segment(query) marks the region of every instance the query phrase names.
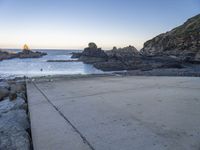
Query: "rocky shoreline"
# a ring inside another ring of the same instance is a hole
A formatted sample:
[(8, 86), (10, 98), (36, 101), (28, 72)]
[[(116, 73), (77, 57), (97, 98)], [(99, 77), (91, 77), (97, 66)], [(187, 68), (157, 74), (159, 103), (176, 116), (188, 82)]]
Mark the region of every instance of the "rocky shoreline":
[(40, 52), (34, 52), (30, 50), (24, 50), (21, 52), (15, 53), (11, 53), (6, 51), (0, 50), (0, 61), (10, 59), (18, 58), (22, 59), (27, 58), (39, 58), (45, 55), (47, 55), (46, 53)]
[(118, 49), (114, 47), (113, 49), (109, 51), (105, 51), (98, 48), (97, 47), (95, 43), (90, 43), (88, 47), (81, 53), (77, 53), (72, 55), (72, 58), (77, 58), (78, 60), (88, 64), (91, 64), (98, 69), (105, 71), (120, 71), (125, 70), (130, 71), (137, 70), (144, 71), (148, 71), (158, 69), (167, 69), (171, 68), (176, 69), (180, 69), (185, 68), (190, 70), (192, 66), (193, 67), (199, 64), (200, 62), (193, 63), (179, 59), (179, 58), (172, 56), (164, 56), (166, 55), (158, 56), (146, 56), (141, 54), (135, 47), (131, 46), (126, 47), (124, 48), (120, 48)]
[(24, 150), (30, 150), (32, 146), (31, 142), (30, 121), (29, 123), (28, 109), (26, 91), (26, 86), (25, 81), (21, 79), (22, 80), (11, 79), (13, 80), (1, 80), (0, 83), (0, 149), (5, 150), (3, 149)]
[(177, 69), (186, 68), (189, 70), (193, 67), (193, 64), (200, 64), (200, 35), (199, 31), (200, 25), (200, 14), (189, 19), (182, 25), (176, 28), (175, 28), (168, 32), (161, 34), (150, 40), (144, 43), (144, 47), (139, 51), (133, 46), (123, 47), (125, 48), (119, 48), (113, 47), (113, 49), (108, 51), (103, 50), (97, 47), (96, 43), (89, 43), (87, 49), (86, 47), (82, 53), (73, 53), (72, 58), (78, 58), (78, 60), (91, 64), (98, 69), (105, 71), (138, 70), (143, 71), (147, 71), (157, 69), (166, 69), (173, 68)]

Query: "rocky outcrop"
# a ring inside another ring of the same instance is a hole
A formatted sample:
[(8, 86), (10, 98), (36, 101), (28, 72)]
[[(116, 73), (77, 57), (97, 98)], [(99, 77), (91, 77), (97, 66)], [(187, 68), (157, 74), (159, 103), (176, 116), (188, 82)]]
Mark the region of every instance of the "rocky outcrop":
[(131, 70), (138, 70), (136, 69), (145, 70), (150, 70), (156, 68), (182, 68), (182, 66), (179, 61), (178, 61), (173, 58), (165, 56), (166, 57), (148, 57), (141, 55), (139, 51), (133, 46), (130, 46), (122, 48), (118, 48), (118, 50), (115, 46), (112, 50), (107, 51), (103, 51), (103, 50), (97, 48), (96, 44), (92, 43), (90, 43), (88, 48), (87, 48), (82, 52), (78, 58), (78, 60), (83, 61), (83, 62), (92, 64), (98, 69), (105, 71), (110, 71)]
[(105, 71), (112, 71), (129, 70), (140, 70), (145, 71), (154, 69), (165, 68), (175, 68), (179, 69), (184, 67), (181, 62), (180, 62), (175, 59), (168, 57), (150, 57), (138, 56), (129, 60), (123, 61), (111, 59), (107, 60), (109, 61), (103, 62), (94, 63), (94, 66), (98, 69)]
[(182, 67), (179, 62), (175, 61), (173, 58), (165, 57), (154, 57), (154, 58), (142, 56), (138, 50), (133, 46), (127, 46), (129, 47), (120, 48), (118, 49), (114, 47), (112, 50), (108, 51), (106, 51), (107, 57), (108, 55), (108, 59), (107, 61), (94, 63), (94, 65), (95, 67), (104, 71), (110, 71), (129, 70), (144, 70), (142, 71), (151, 70), (157, 68), (180, 68)]
[(143, 49), (141, 50), (141, 54), (147, 56), (174, 56), (178, 59), (182, 61), (189, 62), (194, 62), (199, 61), (200, 63), (200, 30), (199, 32), (200, 26), (200, 14), (196, 16), (189, 19), (182, 25), (168, 32), (161, 34), (150, 40), (145, 43)]
[(140, 55), (136, 48), (132, 46), (127, 46), (129, 47), (121, 48), (117, 49), (116, 47), (109, 51), (105, 51), (105, 52), (107, 56), (107, 60), (103, 62), (98, 62), (94, 63), (94, 65), (95, 67), (104, 71), (109, 71), (122, 70), (126, 70), (138, 68), (142, 63), (141, 58), (140, 60)]
[(46, 53), (42, 52), (37, 52), (39, 51), (34, 52), (30, 50), (24, 50), (21, 52), (17, 53), (17, 57), (20, 58), (39, 58), (45, 55), (48, 55)]
[(79, 60), (84, 62), (85, 63), (90, 63), (103, 62), (107, 60), (107, 55), (100, 47), (99, 49), (95, 43), (89, 43), (87, 48), (85, 48), (83, 52), (80, 54), (81, 53), (74, 54), (73, 53), (72, 58), (78, 57)]
[(30, 50), (23, 50), (22, 52), (16, 53), (10, 53), (6, 51), (2, 51), (1, 49), (0, 54), (0, 61), (3, 60), (7, 59), (20, 58), (20, 59), (27, 58), (39, 58), (45, 55), (46, 55), (46, 53), (40, 52), (34, 52)]
[(5, 59), (9, 59), (16, 58), (16, 54), (12, 53), (9, 53), (5, 51), (0, 50), (0, 61), (4, 60)]
[(139, 51), (133, 46), (130, 46), (126, 47), (117, 49), (116, 47), (113, 47), (113, 49), (109, 51), (106, 51), (106, 53), (109, 59), (114, 59), (122, 61), (126, 61), (131, 60), (140, 55)]

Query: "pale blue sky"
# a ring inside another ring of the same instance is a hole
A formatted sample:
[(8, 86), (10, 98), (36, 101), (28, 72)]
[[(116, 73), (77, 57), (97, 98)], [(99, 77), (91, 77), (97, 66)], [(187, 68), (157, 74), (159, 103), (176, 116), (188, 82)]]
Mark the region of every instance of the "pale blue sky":
[(119, 0), (0, 0), (0, 16), (1, 20), (0, 31), (0, 48), (20, 48), (25, 42), (32, 48), (52, 48), (75, 49), (81, 49), (87, 46), (87, 43), (92, 41), (97, 43), (97, 45), (105, 49), (109, 49), (114, 46), (121, 47), (129, 45), (133, 45), (139, 49), (142, 48), (144, 42), (150, 39), (156, 35), (169, 30), (181, 24), (189, 18), (200, 13), (200, 0)]

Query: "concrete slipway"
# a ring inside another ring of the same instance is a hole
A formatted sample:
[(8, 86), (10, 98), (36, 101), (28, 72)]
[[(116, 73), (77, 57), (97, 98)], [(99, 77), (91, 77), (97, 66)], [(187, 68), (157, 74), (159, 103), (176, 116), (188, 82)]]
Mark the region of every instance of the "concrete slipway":
[(35, 150), (200, 150), (200, 78), (184, 77), (117, 77), (109, 76), (107, 77), (93, 77), (73, 79), (60, 79), (50, 82), (31, 82), (27, 83), (28, 99), (30, 115), (33, 144)]

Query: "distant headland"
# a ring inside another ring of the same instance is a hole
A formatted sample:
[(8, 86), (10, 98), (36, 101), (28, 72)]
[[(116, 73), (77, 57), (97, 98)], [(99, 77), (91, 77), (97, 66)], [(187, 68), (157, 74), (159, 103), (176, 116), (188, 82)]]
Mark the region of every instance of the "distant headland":
[(47, 54), (45, 53), (36, 51), (36, 52), (31, 51), (26, 43), (23, 47), (21, 52), (16, 53), (12, 53), (4, 50), (0, 50), (0, 61), (8, 59), (19, 58), (21, 59), (26, 58), (39, 58)]

